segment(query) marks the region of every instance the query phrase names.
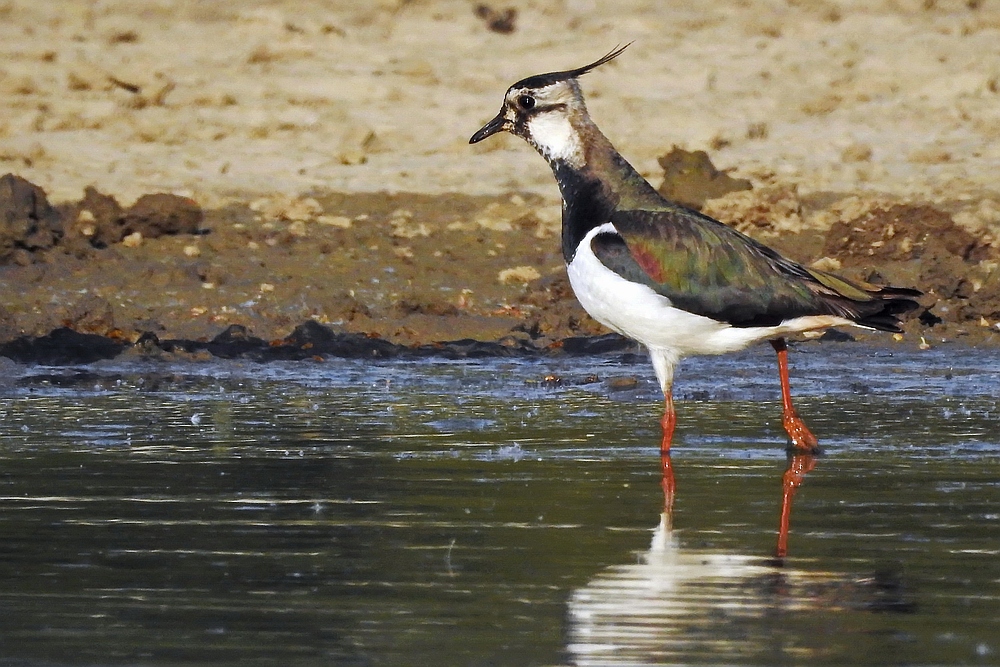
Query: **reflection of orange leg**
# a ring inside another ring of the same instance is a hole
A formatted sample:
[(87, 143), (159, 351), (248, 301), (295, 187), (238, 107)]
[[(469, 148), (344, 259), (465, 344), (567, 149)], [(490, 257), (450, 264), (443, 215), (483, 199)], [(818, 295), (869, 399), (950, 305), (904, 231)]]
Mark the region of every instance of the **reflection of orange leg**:
[(667, 527), (672, 528), (672, 513), (676, 488), (673, 469), (669, 453), (661, 453), (661, 485), (664, 495), (664, 506), (663, 513), (667, 518)]
[(798, 453), (790, 455), (789, 464), (782, 478), (783, 486), (783, 495), (776, 554), (777, 558), (784, 558), (787, 553), (787, 546), (792, 504), (796, 491), (803, 481), (807, 473), (814, 469), (816, 462), (815, 456), (809, 454)]
[(672, 398), (672, 390), (668, 387), (665, 391), (665, 399), (664, 414), (661, 420), (662, 431), (661, 450), (661, 457), (666, 455), (669, 466), (669, 453), (672, 441), (672, 438), (676, 423), (676, 415)]
[(787, 346), (783, 337), (769, 341), (777, 354), (783, 406), (783, 425), (792, 442), (794, 449), (804, 452), (817, 453), (819, 448), (817, 438), (813, 435), (804, 422), (797, 414), (792, 402), (789, 380), (787, 356)]

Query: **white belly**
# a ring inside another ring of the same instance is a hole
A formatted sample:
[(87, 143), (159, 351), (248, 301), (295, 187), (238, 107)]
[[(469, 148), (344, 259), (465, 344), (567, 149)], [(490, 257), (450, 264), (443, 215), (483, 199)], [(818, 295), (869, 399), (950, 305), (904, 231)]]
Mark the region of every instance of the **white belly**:
[(675, 358), (700, 354), (720, 354), (741, 349), (757, 341), (798, 332), (821, 329), (851, 322), (843, 318), (827, 316), (803, 317), (785, 321), (775, 327), (737, 327), (675, 308), (668, 299), (646, 286), (630, 282), (604, 266), (592, 252), (591, 241), (597, 233), (616, 232), (610, 221), (590, 231), (580, 245), (573, 260), (567, 267), (568, 276), (573, 290), (584, 309), (595, 319), (611, 329), (656, 351), (661, 350)]

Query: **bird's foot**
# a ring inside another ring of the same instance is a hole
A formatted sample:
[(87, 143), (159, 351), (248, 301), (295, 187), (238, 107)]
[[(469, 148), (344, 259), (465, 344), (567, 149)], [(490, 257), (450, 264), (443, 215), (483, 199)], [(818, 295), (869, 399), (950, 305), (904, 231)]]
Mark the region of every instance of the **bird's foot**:
[(814, 454), (819, 453), (819, 449), (818, 440), (809, 429), (804, 421), (793, 411), (783, 413), (783, 426), (792, 442), (792, 449), (797, 452), (802, 453), (810, 453)]

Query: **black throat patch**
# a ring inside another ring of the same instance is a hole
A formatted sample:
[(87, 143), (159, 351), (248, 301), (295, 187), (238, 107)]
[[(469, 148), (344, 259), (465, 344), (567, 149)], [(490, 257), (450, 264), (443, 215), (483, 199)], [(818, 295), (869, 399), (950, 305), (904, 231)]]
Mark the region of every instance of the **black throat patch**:
[(553, 169), (563, 200), (562, 233), (562, 251), (565, 262), (569, 265), (575, 256), (577, 248), (589, 231), (602, 224), (609, 222), (617, 204), (610, 192), (600, 180), (562, 163), (554, 163)]

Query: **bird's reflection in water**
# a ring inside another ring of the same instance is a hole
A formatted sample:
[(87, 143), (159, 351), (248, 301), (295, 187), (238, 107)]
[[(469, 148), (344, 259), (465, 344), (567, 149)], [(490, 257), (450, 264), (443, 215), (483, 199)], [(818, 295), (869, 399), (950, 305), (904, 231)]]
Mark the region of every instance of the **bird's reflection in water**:
[[(815, 455), (794, 452), (789, 454), (787, 468), (782, 477), (782, 500), (777, 543), (775, 553), (777, 558), (782, 559), (787, 555), (792, 506), (797, 491), (805, 479), (806, 475), (814, 469), (817, 463)], [(664, 508), (661, 518), (661, 528), (668, 533), (672, 531), (672, 518), (676, 486), (672, 462), (669, 453), (662, 453), (661, 458), (661, 485), (664, 495)]]
[(787, 551), (791, 506), (796, 491), (817, 462), (812, 455), (793, 454), (783, 478), (777, 558), (683, 549), (674, 533), (672, 516), (675, 488), (673, 470), (669, 455), (662, 458), (664, 507), (649, 550), (641, 554), (638, 563), (609, 567), (572, 595), (569, 604), (569, 651), (576, 665), (651, 664), (692, 661), (709, 657), (720, 662), (739, 662), (757, 658), (776, 658), (786, 653), (782, 629), (803, 610), (872, 609), (872, 587), (859, 578), (827, 572), (789, 568), (782, 559)]
[(791, 513), (793, 500), (798, 488), (803, 483), (805, 476), (816, 467), (816, 458), (813, 454), (793, 453), (789, 455), (788, 467), (782, 477), (783, 487), (782, 502), (776, 551), (776, 557), (783, 558), (787, 555), (788, 547), (788, 535), (790, 528)]

